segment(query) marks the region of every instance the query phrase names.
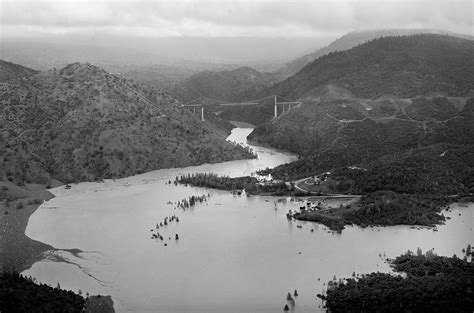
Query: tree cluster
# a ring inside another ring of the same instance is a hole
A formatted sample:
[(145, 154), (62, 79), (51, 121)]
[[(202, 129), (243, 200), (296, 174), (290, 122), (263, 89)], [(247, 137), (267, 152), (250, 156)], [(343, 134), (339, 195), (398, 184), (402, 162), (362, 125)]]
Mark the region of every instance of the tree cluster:
[(37, 312), (66, 313), (82, 312), (85, 301), (83, 297), (71, 291), (63, 290), (59, 288), (54, 288), (44, 284), (36, 284), (31, 279), (26, 278), (15, 272), (4, 271), (0, 273), (0, 311), (4, 313), (33, 313)]
[(416, 254), (409, 252), (396, 258), (391, 262), (395, 271), (408, 273), (406, 278), (384, 273), (373, 273), (357, 278), (351, 278), (327, 290), (327, 295), (322, 297), (326, 302), (327, 307), (332, 313), (343, 312), (452, 312), (472, 312), (474, 308), (474, 268), (473, 263), (460, 259), (455, 256), (451, 257), (437, 256), (429, 252), (423, 255), (420, 251)]

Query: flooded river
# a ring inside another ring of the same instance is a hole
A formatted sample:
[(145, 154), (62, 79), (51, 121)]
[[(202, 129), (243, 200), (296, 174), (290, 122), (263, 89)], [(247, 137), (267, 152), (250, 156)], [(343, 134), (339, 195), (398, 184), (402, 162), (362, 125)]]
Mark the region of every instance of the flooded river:
[[(473, 238), (473, 205), (463, 207), (454, 205), (452, 211), (443, 213), (452, 218), (436, 232), (430, 229), (412, 229), (406, 226), (361, 229), (357, 227), (347, 227), (341, 235), (329, 232), (326, 226), (305, 222), (288, 222), (285, 215), (289, 209), (296, 209), (300, 204), (281, 197), (239, 196), (223, 191), (170, 184), (180, 173), (209, 172), (234, 176), (247, 175), (258, 170), (293, 161), (296, 156), (270, 149), (252, 146), (259, 159), (236, 161), (183, 168), (159, 170), (119, 180), (108, 180), (103, 183), (83, 183), (75, 185), (69, 190), (59, 187), (52, 190), (56, 197), (42, 205), (30, 218), (26, 232), (29, 237), (49, 244), (61, 250), (49, 252), (45, 259), (36, 263), (22, 274), (33, 276), (39, 281), (55, 286), (59, 282), (62, 288), (93, 294), (111, 294), (118, 312), (281, 312), (285, 304), (287, 291), (299, 290), (294, 312), (316, 312), (320, 303), (316, 296), (333, 277), (349, 277), (354, 272), (390, 271), (389, 266), (381, 259), (395, 257), (408, 249), (415, 250), (419, 247), (425, 250), (434, 248), (436, 253), (443, 255), (460, 255), (462, 250)], [(186, 210), (176, 209), (174, 203), (191, 195), (211, 195), (206, 201)], [(180, 221), (158, 229), (164, 240), (151, 239), (152, 229), (167, 216), (177, 215)], [(245, 144), (245, 139), (252, 129), (237, 127), (227, 139)], [(78, 253), (65, 249), (79, 249), (84, 252)], [(175, 241), (175, 234), (179, 234), (179, 240)]]

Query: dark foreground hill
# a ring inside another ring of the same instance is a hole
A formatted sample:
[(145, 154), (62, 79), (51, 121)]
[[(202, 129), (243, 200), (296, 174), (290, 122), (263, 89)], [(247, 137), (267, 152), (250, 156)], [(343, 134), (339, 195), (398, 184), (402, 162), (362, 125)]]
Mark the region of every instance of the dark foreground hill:
[(43, 284), (36, 284), (32, 279), (21, 276), (18, 273), (0, 272), (0, 308), (3, 312), (8, 313), (19, 312), (17, 313), (36, 312), (83, 312), (83, 308), (86, 300), (82, 296), (70, 291), (62, 290), (58, 288), (54, 288)]
[(5, 313), (31, 313), (35, 312), (62, 313), (66, 312), (71, 313), (77, 312), (92, 313), (114, 313), (113, 302), (111, 296), (103, 296), (99, 295), (95, 296), (83, 295), (80, 290), (77, 295), (74, 291), (60, 289), (59, 282), (55, 289), (45, 284), (37, 283), (35, 279), (30, 277), (24, 277), (15, 272), (4, 271), (6, 272), (0, 272), (0, 310)]
[(116, 77), (93, 65), (76, 63), (59, 70), (54, 70), (34, 75), (24, 79), (13, 80), (0, 84), (0, 103), (4, 116), (4, 150), (3, 171), (8, 179), (20, 184), (27, 182), (47, 183), (53, 178), (65, 182), (85, 181), (128, 176), (156, 169), (216, 162), (249, 157), (249, 152), (225, 141), (226, 131), (200, 119), (181, 107), (179, 103), (166, 94), (130, 81)]

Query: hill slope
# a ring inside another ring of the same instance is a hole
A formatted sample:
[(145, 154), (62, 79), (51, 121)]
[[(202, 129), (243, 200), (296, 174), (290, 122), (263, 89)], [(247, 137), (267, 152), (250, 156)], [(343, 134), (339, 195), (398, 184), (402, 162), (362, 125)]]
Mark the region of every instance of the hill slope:
[(391, 36), (404, 36), (418, 34), (445, 34), (457, 37), (473, 40), (474, 37), (465, 35), (456, 34), (444, 31), (425, 29), (385, 29), (381, 30), (372, 30), (356, 31), (348, 33), (332, 42), (329, 45), (317, 50), (313, 53), (302, 56), (288, 63), (277, 71), (272, 73), (281, 80), (285, 79), (296, 74), (307, 65), (319, 58), (332, 52), (348, 50), (358, 45), (366, 43), (366, 42), (377, 38)]
[(442, 143), (464, 145), (474, 145), (473, 114), (474, 100), (470, 99), (474, 85), (474, 42), (457, 38), (435, 35), (417, 35), (408, 37), (389, 37), (376, 40), (343, 52), (332, 53), (313, 62), (292, 78), (273, 87), (271, 92), (278, 92), (284, 96), (302, 97), (303, 105), (282, 115), (272, 122), (255, 128), (249, 139), (299, 153), (302, 159), (290, 165), (282, 167), (273, 172), (285, 176), (296, 177), (307, 176), (337, 167), (369, 163), (379, 157), (410, 149)]
[(193, 75), (180, 84), (179, 89), (179, 99), (185, 102), (195, 99), (202, 96), (230, 102), (236, 102), (248, 100), (253, 95), (274, 84), (276, 81), (275, 77), (270, 73), (263, 73), (248, 67), (241, 67), (234, 70), (214, 71), (203, 71)]
[[(292, 77), (252, 96), (256, 99), (272, 95), (278, 95), (294, 100), (306, 99), (306, 102), (324, 102), (328, 100), (357, 98), (372, 99), (386, 95), (408, 98), (419, 96), (443, 96), (470, 97), (474, 95), (474, 60), (471, 56), (474, 52), (474, 41), (441, 35), (430, 35), (426, 34), (404, 37), (386, 37), (369, 42), (346, 51), (334, 52), (319, 58)], [(260, 107), (258, 111), (254, 108), (227, 110), (221, 113), (223, 118), (246, 121), (258, 125), (271, 120), (273, 116), (273, 103), (267, 103)]]
[(38, 73), (37, 71), (23, 66), (2, 60), (0, 60), (0, 82), (8, 81), (9, 80), (24, 77), (30, 76), (35, 74)]
[(314, 88), (327, 84), (333, 84), (347, 89), (359, 97), (371, 98), (388, 94), (404, 97), (410, 97), (418, 95), (426, 95), (432, 92), (440, 92), (452, 96), (465, 96), (473, 89), (474, 73), (474, 41), (441, 35), (417, 35), (404, 37), (387, 37), (375, 40), (343, 52), (335, 52), (320, 58), (307, 66), (296, 75), (274, 86), (265, 92), (265, 95), (276, 94), (289, 98), (297, 99), (312, 92)]
[(304, 102), (302, 106), (284, 114), (275, 121), (258, 127), (249, 135), (249, 139), (298, 153), (302, 159), (283, 168), (290, 176), (307, 176), (337, 167), (370, 162), (376, 158), (409, 149), (440, 143), (474, 144), (474, 119), (469, 112), (473, 110), (474, 100), (470, 99), (459, 111), (448, 97), (432, 98), (418, 97), (402, 99), (397, 98), (336, 100), (319, 103)]
[(143, 85), (153, 87), (168, 92), (174, 96), (175, 86), (193, 74), (196, 71), (183, 67), (179, 67), (163, 65), (152, 65), (148, 66), (130, 66), (130, 68), (121, 69), (121, 77), (134, 80)]
[(179, 103), (166, 94), (114, 76), (93, 65), (76, 63), (69, 65), (58, 71), (52, 70), (20, 80), (15, 80), (0, 84), (0, 106), (6, 117), (2, 125), (6, 130), (2, 139), (6, 140), (3, 166), (7, 178), (19, 184), (26, 182), (46, 183), (53, 178), (65, 182), (94, 180), (127, 176), (160, 168), (188, 166), (208, 162), (216, 162), (249, 157), (248, 152), (225, 141), (226, 132), (207, 122), (203, 122), (196, 116), (180, 107)]

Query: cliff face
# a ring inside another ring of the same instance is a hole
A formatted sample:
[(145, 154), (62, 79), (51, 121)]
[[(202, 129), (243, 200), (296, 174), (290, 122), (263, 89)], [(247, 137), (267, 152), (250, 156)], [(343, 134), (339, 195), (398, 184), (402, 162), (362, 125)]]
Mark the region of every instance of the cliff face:
[(118, 78), (93, 65), (76, 63), (57, 71), (53, 70), (20, 79), (10, 80), (0, 84), (0, 106), (5, 113), (4, 126), (5, 153), (3, 170), (8, 179), (19, 183), (30, 182), (46, 183), (53, 178), (66, 182), (122, 177), (161, 168), (177, 167), (251, 157), (248, 152), (225, 141), (227, 133), (213, 124), (201, 121), (200, 117), (184, 109), (168, 95), (125, 79)]

